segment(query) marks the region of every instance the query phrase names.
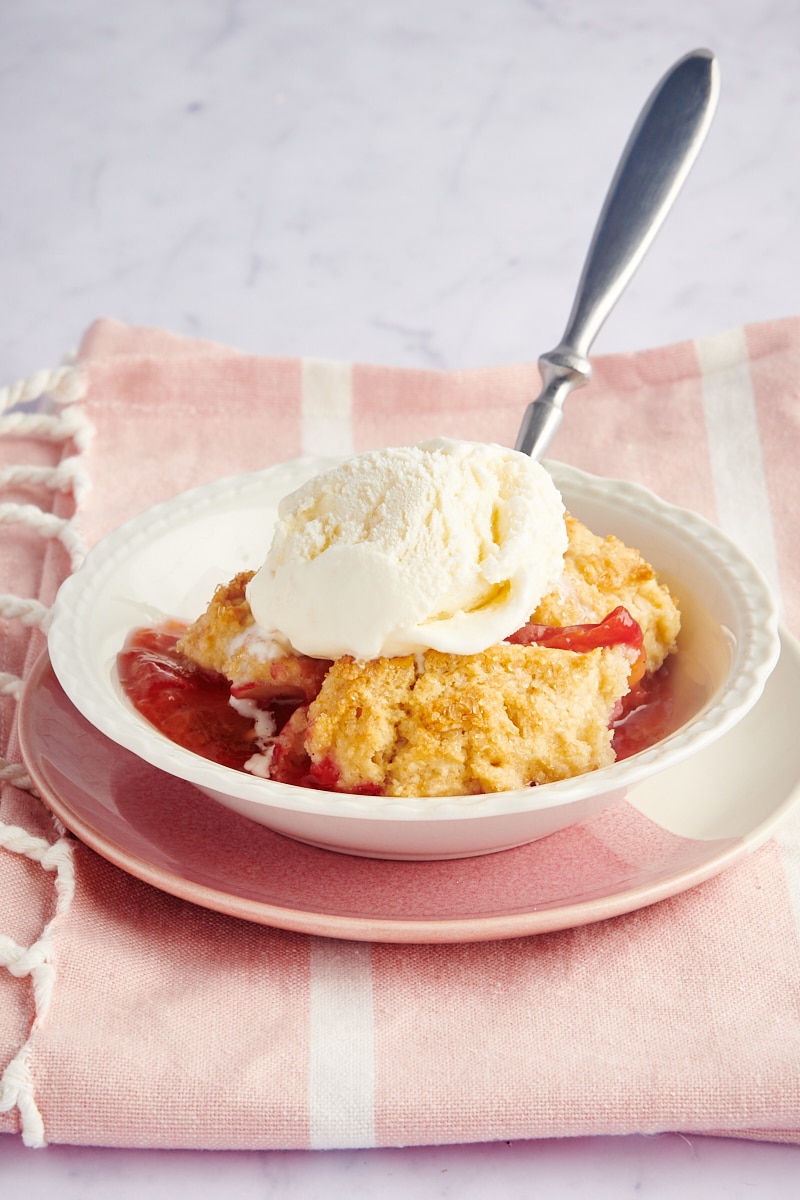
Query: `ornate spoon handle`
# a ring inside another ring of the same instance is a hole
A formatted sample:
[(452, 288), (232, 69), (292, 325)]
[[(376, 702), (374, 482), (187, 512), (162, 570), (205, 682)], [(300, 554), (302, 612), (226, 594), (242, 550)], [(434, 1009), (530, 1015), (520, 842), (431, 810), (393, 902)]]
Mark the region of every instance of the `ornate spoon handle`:
[(703, 143), (715, 110), (719, 91), (719, 70), (712, 52), (700, 49), (681, 58), (665, 75), (650, 96), (630, 136), (607, 195), (591, 243), (567, 326), (558, 347), (538, 358), (544, 388), (526, 410), (515, 448), (539, 459), (544, 453), (561, 423), (564, 401), (571, 390), (590, 381), (591, 368), (587, 355), (597, 333), (633, 275), (671, 207)]

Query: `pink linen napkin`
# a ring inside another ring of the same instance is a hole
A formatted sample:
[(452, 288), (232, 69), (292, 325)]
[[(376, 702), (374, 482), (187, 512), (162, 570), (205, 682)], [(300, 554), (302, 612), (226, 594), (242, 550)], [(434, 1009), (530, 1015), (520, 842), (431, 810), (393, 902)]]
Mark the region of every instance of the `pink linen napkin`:
[[(47, 611), (59, 583), (94, 542), (137, 511), (199, 483), (310, 453), (342, 453), (443, 435), (512, 444), (526, 404), (539, 389), (536, 364), (445, 373), (261, 357), (104, 319), (89, 328), (75, 363), (0, 392), (0, 463), (3, 576), (0, 599), (3, 784), (0, 830), (0, 1131), (21, 1133), (26, 1143), (225, 1148), (363, 1147), (672, 1130), (800, 1142), (800, 821), (791, 817), (766, 845), (731, 869), (692, 890), (627, 915), (556, 933), (468, 944), (408, 945), (348, 941), (271, 929), (193, 906), (132, 878), (65, 833), (28, 788), (13, 725), (19, 687), (44, 644)], [(786, 319), (652, 351), (596, 359), (592, 385), (574, 396), (551, 456), (600, 475), (634, 480), (722, 525), (760, 565), (782, 597), (785, 625), (800, 632), (800, 564), (795, 474), (800, 452), (800, 319)]]

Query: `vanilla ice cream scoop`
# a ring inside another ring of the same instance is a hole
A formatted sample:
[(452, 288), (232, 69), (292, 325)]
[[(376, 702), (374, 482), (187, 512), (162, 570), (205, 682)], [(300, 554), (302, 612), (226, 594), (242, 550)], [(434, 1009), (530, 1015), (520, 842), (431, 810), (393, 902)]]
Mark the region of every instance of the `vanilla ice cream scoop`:
[(365, 452), (310, 480), (282, 501), (267, 561), (249, 583), (247, 597), (256, 622), (266, 634), (287, 639), (296, 652), (320, 658), (353, 657), (360, 660), (403, 655), (430, 649), (462, 654), (481, 652), (519, 629), (561, 575), (567, 540), (562, 499), (546, 469), (524, 454), (495, 445), (439, 439), (411, 447)]

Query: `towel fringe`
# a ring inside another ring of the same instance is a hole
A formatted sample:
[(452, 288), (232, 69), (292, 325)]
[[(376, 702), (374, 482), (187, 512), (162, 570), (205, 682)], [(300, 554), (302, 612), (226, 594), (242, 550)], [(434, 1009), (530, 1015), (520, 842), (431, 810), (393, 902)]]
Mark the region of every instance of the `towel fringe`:
[[(0, 820), (0, 849), (23, 856), (54, 875), (54, 899), (51, 916), (30, 946), (19, 945), (13, 938), (0, 933), (0, 963), (13, 977), (30, 979), (35, 1013), (26, 1039), (0, 1078), (0, 1113), (18, 1109), (24, 1145), (37, 1148), (47, 1145), (43, 1118), (37, 1104), (33, 1062), (36, 1035), (46, 1019), (57, 977), (53, 941), (57, 922), (70, 907), (75, 892), (75, 869), (72, 842), (62, 824), (52, 817), (57, 840), (51, 842)], [(54, 468), (22, 464), (0, 470), (0, 490), (36, 487), (73, 496), (76, 510), (91, 485), (83, 459), (94, 430), (79, 402), (86, 394), (86, 381), (81, 368), (68, 364), (55, 369), (41, 371), (0, 391), (0, 437), (29, 438), (74, 447)], [(68, 553), (72, 570), (79, 568), (87, 550), (75, 527), (75, 518), (61, 518), (34, 503), (0, 502), (0, 526), (22, 525), (45, 539), (58, 540)], [(38, 599), (0, 593), (0, 617), (47, 630), (52, 611)], [(36, 796), (37, 792), (23, 765), (0, 758), (0, 781)], [(0, 694), (19, 701), (23, 681), (14, 674), (0, 671)]]

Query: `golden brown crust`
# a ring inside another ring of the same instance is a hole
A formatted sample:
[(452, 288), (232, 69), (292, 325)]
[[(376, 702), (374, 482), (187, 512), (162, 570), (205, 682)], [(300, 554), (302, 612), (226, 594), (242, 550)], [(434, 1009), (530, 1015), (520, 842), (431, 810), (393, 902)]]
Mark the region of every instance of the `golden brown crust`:
[(245, 589), (254, 572), (243, 572), (217, 588), (206, 610), (187, 630), (178, 644), (178, 649), (200, 665), (226, 676), (239, 693), (245, 693), (253, 699), (290, 698), (312, 699), (317, 693), (331, 662), (298, 655), (274, 655), (274, 649), (258, 630), (248, 603)]
[(556, 588), (543, 598), (532, 616), (535, 623), (561, 626), (602, 620), (618, 605), (624, 606), (642, 628), (648, 671), (654, 672), (674, 649), (680, 626), (679, 610), (667, 588), (659, 582), (653, 569), (636, 550), (627, 546), (613, 535), (603, 538), (594, 534), (575, 518), (567, 515), (567, 529), (569, 542), (564, 562), (564, 573)]
[(616, 703), (626, 692), (633, 651), (615, 647), (580, 653), (503, 643), (477, 655), (460, 656), (427, 651), (420, 665), (414, 656), (357, 663), (348, 658), (337, 660), (325, 678), (319, 696), (310, 706), (306, 745), (313, 763), (335, 766), (341, 790), (354, 790), (367, 784), (393, 796), (438, 796), (503, 791), (570, 777), (614, 762), (609, 723)]
[(247, 653), (245, 635), (256, 627), (245, 593), (246, 586), (254, 572), (241, 572), (228, 582), (218, 586), (205, 612), (191, 624), (178, 644), (178, 649), (203, 667), (223, 674), (234, 683), (249, 681), (258, 673), (259, 663), (253, 661), (253, 653)]

